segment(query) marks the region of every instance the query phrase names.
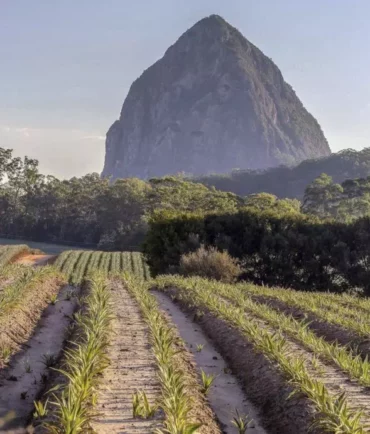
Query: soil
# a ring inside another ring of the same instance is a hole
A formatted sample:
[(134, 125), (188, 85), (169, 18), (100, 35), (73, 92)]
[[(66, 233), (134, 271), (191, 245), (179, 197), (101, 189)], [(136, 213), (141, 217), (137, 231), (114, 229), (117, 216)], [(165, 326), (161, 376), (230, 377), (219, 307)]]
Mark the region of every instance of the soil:
[[(153, 290), (153, 292), (161, 308), (167, 311), (177, 329), (180, 336), (185, 342), (188, 350), (192, 354), (199, 377), (202, 369), (207, 375), (216, 374), (217, 376), (207, 396), (210, 405), (216, 416), (222, 428), (222, 432), (226, 434), (237, 434), (238, 430), (231, 423), (236, 408), (240, 415), (248, 415), (253, 420), (246, 431), (257, 434), (265, 434), (266, 432), (261, 426), (258, 421), (259, 417), (255, 408), (245, 397), (236, 377), (231, 374), (222, 356), (217, 352), (212, 343), (205, 335), (199, 326), (194, 323), (191, 318), (182, 312), (177, 305), (174, 304), (169, 297), (162, 293)], [(201, 351), (197, 351), (197, 345), (203, 345)]]
[(43, 363), (45, 354), (51, 354), (58, 358), (61, 353), (67, 332), (67, 327), (76, 305), (76, 299), (66, 300), (65, 295), (71, 288), (66, 286), (59, 293), (59, 301), (54, 305), (50, 304), (45, 310), (32, 336), (19, 352), (12, 359), (9, 366), (0, 372), (0, 419), (6, 417), (10, 412), (14, 412), (12, 419), (5, 423), (0, 431), (10, 433), (17, 429), (20, 430), (25, 427), (34, 408), (33, 402), (47, 381), (49, 369)]
[(41, 266), (46, 265), (51, 263), (56, 259), (56, 255), (34, 254), (27, 254), (20, 256), (15, 262), (15, 263), (24, 265), (37, 266)]
[(160, 393), (160, 386), (157, 379), (155, 359), (149, 344), (149, 331), (142, 317), (139, 307), (119, 282), (112, 282), (112, 295), (116, 318), (113, 325), (114, 334), (108, 354), (112, 364), (104, 372), (98, 390), (98, 403), (96, 409), (100, 415), (91, 424), (92, 428), (100, 434), (128, 433), (147, 434), (152, 432), (161, 425), (159, 418), (148, 420), (133, 418), (132, 395), (137, 391), (145, 391), (152, 405)]

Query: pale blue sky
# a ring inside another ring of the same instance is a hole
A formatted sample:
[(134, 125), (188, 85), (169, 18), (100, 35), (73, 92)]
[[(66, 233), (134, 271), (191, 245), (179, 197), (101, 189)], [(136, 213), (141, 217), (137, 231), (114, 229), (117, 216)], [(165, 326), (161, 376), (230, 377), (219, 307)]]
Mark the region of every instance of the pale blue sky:
[(17, 155), (28, 155), (39, 159), (42, 171), (63, 177), (78, 176), (91, 171), (102, 171), (104, 155), (104, 137), (109, 126), (117, 118), (130, 85), (145, 69), (162, 56), (165, 50), (186, 30), (203, 17), (214, 13), (219, 14), (236, 27), (278, 65), (287, 81), (291, 84), (306, 107), (319, 120), (333, 151), (349, 147), (360, 149), (370, 145), (370, 0), (103, 0), (0, 0), (0, 146), (12, 147)]

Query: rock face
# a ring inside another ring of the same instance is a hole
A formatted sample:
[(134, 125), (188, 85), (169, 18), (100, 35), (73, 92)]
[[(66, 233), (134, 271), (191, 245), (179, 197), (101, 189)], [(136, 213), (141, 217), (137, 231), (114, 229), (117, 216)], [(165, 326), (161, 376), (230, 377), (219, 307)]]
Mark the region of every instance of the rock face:
[(318, 123), (312, 115), (306, 110), (290, 85), (285, 82), (278, 67), (256, 47), (244, 38), (242, 34), (220, 17), (213, 15), (200, 21), (182, 35), (176, 43), (168, 49), (163, 57), (145, 71), (132, 85), (122, 108), (120, 119), (114, 122), (107, 134), (105, 164), (102, 176), (147, 178), (180, 172), (203, 174), (211, 172), (226, 172), (236, 168), (255, 169), (297, 163), (305, 159), (329, 155), (330, 148)]

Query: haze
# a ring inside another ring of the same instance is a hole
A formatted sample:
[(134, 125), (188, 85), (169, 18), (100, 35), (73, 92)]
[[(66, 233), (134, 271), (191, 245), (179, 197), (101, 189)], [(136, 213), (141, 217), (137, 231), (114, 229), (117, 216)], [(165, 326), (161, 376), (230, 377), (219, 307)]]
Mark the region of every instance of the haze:
[(368, 22), (370, 3), (366, 0), (234, 0), (190, 0), (186, 2), (178, 0), (159, 0), (155, 2), (111, 0), (63, 0), (0, 0), (0, 48), (1, 68), (0, 91), (0, 146), (13, 148), (16, 155), (27, 155), (39, 159), (41, 171), (61, 177), (82, 176), (85, 172), (102, 171), (104, 156), (104, 139), (108, 128), (119, 115), (122, 104), (131, 84), (145, 69), (162, 56), (165, 50), (186, 30), (203, 17), (214, 13), (222, 16), (239, 30), (279, 66), (287, 82), (291, 84), (306, 107), (318, 120), (322, 127), (333, 151), (348, 148), (360, 149), (370, 145), (370, 86), (369, 81), (370, 59), (368, 52), (370, 33)]

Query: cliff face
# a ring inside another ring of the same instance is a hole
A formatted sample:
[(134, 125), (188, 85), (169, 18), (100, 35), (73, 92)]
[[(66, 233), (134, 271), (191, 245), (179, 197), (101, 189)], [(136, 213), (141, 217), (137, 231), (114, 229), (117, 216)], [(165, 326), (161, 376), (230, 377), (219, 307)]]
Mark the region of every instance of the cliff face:
[(210, 172), (226, 172), (236, 168), (247, 168), (256, 169), (294, 163), (310, 158), (329, 155), (330, 149), (318, 122), (303, 106), (293, 90), (284, 80), (278, 67), (239, 32), (219, 16), (211, 16), (200, 21), (182, 35), (176, 43), (168, 49), (163, 57), (143, 73), (132, 85), (122, 108), (120, 119), (114, 122), (107, 134), (105, 164), (102, 176), (146, 178), (179, 172), (202, 174)]

